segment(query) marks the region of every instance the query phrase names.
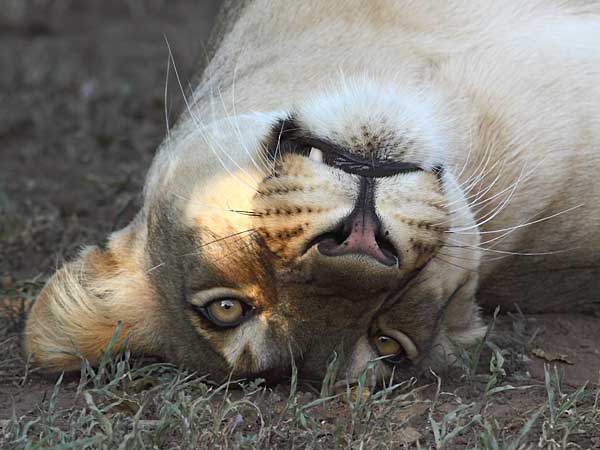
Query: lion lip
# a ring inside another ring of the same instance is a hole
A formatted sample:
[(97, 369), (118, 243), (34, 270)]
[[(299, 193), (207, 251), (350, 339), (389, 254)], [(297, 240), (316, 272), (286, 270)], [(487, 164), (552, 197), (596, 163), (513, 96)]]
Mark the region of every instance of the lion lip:
[(317, 250), (323, 255), (333, 257), (351, 254), (361, 255), (365, 255), (373, 258), (380, 263), (386, 266), (392, 267), (398, 265), (398, 259), (387, 250), (371, 245), (352, 245), (347, 242), (345, 242), (340, 245), (335, 240), (330, 238), (331, 239), (325, 239), (317, 245)]

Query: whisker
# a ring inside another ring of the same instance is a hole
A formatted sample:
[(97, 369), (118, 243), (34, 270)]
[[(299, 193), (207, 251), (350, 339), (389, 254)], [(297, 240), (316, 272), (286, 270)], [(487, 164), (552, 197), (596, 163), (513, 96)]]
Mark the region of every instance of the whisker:
[(249, 233), (251, 234), (257, 231), (253, 228), (249, 229), (243, 231), (237, 232), (224, 237), (220, 237), (208, 242), (201, 244), (196, 251), (190, 253), (179, 255), (180, 257), (193, 256), (198, 255), (198, 250), (214, 244), (220, 242), (233, 238), (237, 236), (244, 235)]
[[(563, 253), (575, 250), (582, 247), (573, 247), (554, 251), (540, 252), (518, 252), (498, 250), (494, 249), (486, 248), (465, 244), (463, 245), (446, 245), (447, 247), (456, 248), (465, 248), (479, 250), (486, 252), (495, 253), (504, 255), (525, 256), (543, 256)], [(460, 242), (459, 240), (454, 242)]]
[[(230, 176), (251, 189), (256, 192), (256, 189), (249, 184), (242, 180), (232, 172), (225, 164), (222, 158), (215, 150), (209, 141), (198, 119), (192, 110), (185, 94), (174, 59), (171, 48), (166, 35), (164, 37), (170, 58), (173, 65), (173, 69), (188, 112), (193, 121), (205, 142), (210, 149), (217, 158), (221, 165)], [(225, 151), (225, 156), (228, 156), (231, 161), (236, 164), (234, 160)]]
[[(450, 258), (463, 260), (467, 261), (478, 262), (481, 260), (478, 258), (473, 258), (465, 256), (454, 255), (440, 252), (438, 250), (436, 254), (438, 254), (442, 256), (446, 256)], [(441, 246), (443, 247), (447, 247), (447, 246)], [(448, 248), (452, 248), (450, 247), (448, 247)]]
[[(446, 256), (450, 258), (455, 258), (467, 260), (478, 261), (482, 263), (490, 262), (494, 261), (508, 258), (513, 255), (504, 255), (492, 257), (488, 255), (481, 255), (481, 259), (474, 259), (466, 257), (461, 257), (454, 255), (437, 252), (443, 256)], [(446, 248), (450, 249), (457, 248), (463, 249), (465, 248), (460, 246), (454, 245), (442, 244), (439, 248)]]
[(242, 215), (256, 217), (261, 217), (264, 215), (261, 213), (253, 211), (249, 211), (239, 210), (229, 209), (228, 212), (236, 213)]
[(167, 59), (167, 64), (165, 81), (164, 92), (164, 111), (166, 127), (167, 139), (168, 141), (170, 138), (170, 127), (168, 109), (168, 88), (170, 69), (171, 61), (170, 56)]
[(511, 227), (504, 228), (500, 229), (483, 231), (478, 232), (476, 231), (471, 232), (451, 231), (446, 231), (447, 233), (456, 234), (462, 234), (469, 235), (478, 234), (483, 235), (487, 234), (500, 233), (507, 231), (511, 232), (517, 229), (523, 228), (527, 226), (533, 225), (556, 217), (572, 211), (585, 205), (586, 204), (580, 204), (545, 217), (532, 221), (524, 223)]
[[(219, 87), (217, 87), (217, 92), (222, 105), (223, 111), (225, 115), (225, 119), (232, 130), (237, 137), (242, 148), (258, 171), (263, 177), (266, 176), (262, 168), (258, 166), (247, 147), (244, 140), (239, 126), (236, 122), (235, 118), (237, 114), (235, 107), (235, 80), (237, 69), (237, 62), (233, 73), (232, 87), (232, 102), (233, 118), (227, 109), (222, 93)], [(234, 163), (239, 169), (252, 179), (254, 178), (246, 171), (242, 168), (235, 161)]]
[(458, 264), (452, 263), (440, 257), (436, 254), (434, 257), (435, 260), (438, 260), (444, 263), (452, 266), (458, 268), (475, 273), (479, 273), (480, 271), (476, 269), (465, 267)]
[[(268, 166), (260, 167), (252, 155), (249, 151), (242, 137), (241, 131), (239, 127), (239, 123), (235, 122), (235, 130), (241, 143), (244, 150), (249, 157), (252, 163), (264, 178), (267, 174), (264, 170), (268, 170)], [(238, 60), (236, 60), (232, 77), (232, 96), (231, 100), (232, 104), (233, 115), (237, 117), (237, 111), (236, 107), (235, 94), (236, 82), (238, 66)], [(260, 151), (258, 151), (257, 154), (260, 159), (261, 156)], [(265, 161), (260, 161), (264, 164)]]
[(469, 177), (463, 182), (459, 184), (459, 187), (464, 190), (463, 188), (465, 184), (470, 183), (473, 179), (477, 179), (481, 174), (485, 172), (485, 169), (489, 163), (491, 159), (491, 147), (488, 146), (482, 156), (483, 156)]
[(522, 169), (521, 173), (518, 178), (513, 185), (513, 187), (507, 196), (500, 204), (487, 214), (482, 217), (473, 225), (461, 228), (455, 229), (458, 231), (467, 231), (471, 229), (478, 228), (482, 225), (492, 220), (499, 214), (503, 211), (513, 197), (519, 185), (522, 181), (522, 176), (526, 165), (524, 165)]
[[(443, 205), (447, 208), (452, 205), (458, 203), (466, 203), (466, 204), (458, 208), (448, 211), (448, 215), (452, 215), (462, 210), (486, 203), (493, 200), (503, 193), (510, 189), (510, 186), (501, 191), (488, 199), (480, 201), (480, 197), (481, 198), (490, 191), (501, 178), (502, 174), (503, 166), (502, 166), (499, 173), (496, 177), (487, 187), (484, 191), (478, 191), (463, 198), (460, 198), (452, 202)], [(447, 220), (440, 223), (446, 223), (452, 220), (452, 217)], [(473, 202), (469, 203), (469, 200), (474, 198)]]
[(262, 214), (258, 212), (249, 210), (240, 210), (232, 208), (227, 208), (215, 205), (207, 204), (172, 191), (166, 191), (168, 194), (191, 203), (200, 206), (204, 208), (217, 210), (230, 213), (234, 213), (248, 215), (253, 215), (261, 218)]
[[(468, 231), (470, 229), (478, 228), (482, 225), (488, 222), (494, 218), (507, 207), (508, 204), (514, 195), (519, 184), (527, 180), (537, 169), (543, 161), (543, 159), (530, 170), (524, 174), (526, 164), (524, 164), (520, 174), (516, 181), (511, 185), (488, 199), (480, 202), (481, 205), (497, 197), (510, 189), (511, 191), (503, 201), (498, 205), (486, 214), (478, 218), (477, 222), (473, 225), (469, 227), (459, 228), (452, 230), (447, 230), (444, 232), (459, 234), (464, 231)], [(476, 216), (482, 209), (481, 207), (472, 213)], [(475, 232), (477, 235), (479, 232)]]
[(278, 153), (280, 153), (280, 149), (281, 149), (280, 145), (283, 132), (284, 125), (282, 123), (280, 129), (278, 136), (277, 143), (273, 157), (272, 169), (271, 169), (274, 174), (275, 170), (275, 169), (277, 162)]
[[(256, 245), (256, 241), (252, 241), (247, 243), (242, 246), (239, 246), (234, 250), (214, 260), (214, 262), (218, 262), (226, 259), (244, 250), (246, 250)], [(243, 238), (235, 241), (236, 243), (242, 240), (243, 240)]]
[(470, 125), (469, 128), (469, 148), (465, 161), (461, 170), (455, 177), (456, 180), (459, 180), (468, 166), (469, 161), (473, 150), (473, 134), (472, 125)]
[(152, 267), (145, 272), (147, 274), (151, 273), (151, 272), (160, 267), (164, 265), (166, 263), (162, 262)]

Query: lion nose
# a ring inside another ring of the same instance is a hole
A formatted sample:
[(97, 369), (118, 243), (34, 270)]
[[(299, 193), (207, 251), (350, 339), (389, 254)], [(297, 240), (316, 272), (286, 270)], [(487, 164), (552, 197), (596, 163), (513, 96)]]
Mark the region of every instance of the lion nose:
[(380, 221), (372, 208), (357, 208), (334, 229), (316, 238), (314, 244), (320, 254), (330, 257), (337, 257), (354, 254), (367, 256), (386, 266), (398, 266), (400, 261), (398, 252), (390, 240), (386, 237), (388, 233), (383, 230)]

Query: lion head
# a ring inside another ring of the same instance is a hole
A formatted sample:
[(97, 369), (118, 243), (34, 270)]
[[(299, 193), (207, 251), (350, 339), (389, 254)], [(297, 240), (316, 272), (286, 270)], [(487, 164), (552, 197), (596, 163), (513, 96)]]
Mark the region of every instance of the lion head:
[[(236, 115), (200, 125), (191, 113), (164, 144), (154, 162), (146, 182), (143, 208), (129, 226), (111, 235), (104, 246), (86, 248), (77, 260), (66, 265), (51, 278), (31, 312), (26, 331), (26, 349), (41, 366), (61, 369), (78, 367), (80, 354), (93, 361), (98, 358), (121, 321), (121, 335), (136, 352), (155, 354), (217, 379), (231, 375), (276, 380), (288, 375), (293, 364), (304, 378), (321, 379), (333, 354), (337, 356), (339, 378), (353, 379), (371, 362), (376, 377), (406, 376), (428, 367), (437, 367), (453, 362), (455, 345), (469, 344), (482, 335), (482, 325), (474, 298), (479, 260), (477, 228), (458, 176), (461, 166), (449, 156), (458, 144), (448, 131), (451, 120), (443, 115), (432, 93), (404, 93), (385, 85), (366, 82), (346, 83), (340, 88), (317, 96), (286, 111)], [(448, 236), (456, 229), (469, 231)]]

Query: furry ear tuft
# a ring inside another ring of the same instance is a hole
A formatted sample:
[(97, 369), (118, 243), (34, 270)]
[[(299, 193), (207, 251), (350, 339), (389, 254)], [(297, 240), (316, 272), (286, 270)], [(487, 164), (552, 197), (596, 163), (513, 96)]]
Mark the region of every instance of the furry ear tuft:
[(33, 305), (27, 321), (25, 335), (25, 349), (36, 364), (51, 370), (75, 370), (79, 368), (81, 355), (95, 365), (114, 335), (118, 322), (123, 324), (113, 351), (117, 350), (126, 337), (133, 352), (159, 353), (158, 327), (159, 323), (159, 306), (144, 269), (142, 253), (134, 248), (134, 243), (124, 230), (113, 235), (106, 250), (101, 250), (97, 247), (87, 247), (77, 260), (67, 264), (51, 277)]

